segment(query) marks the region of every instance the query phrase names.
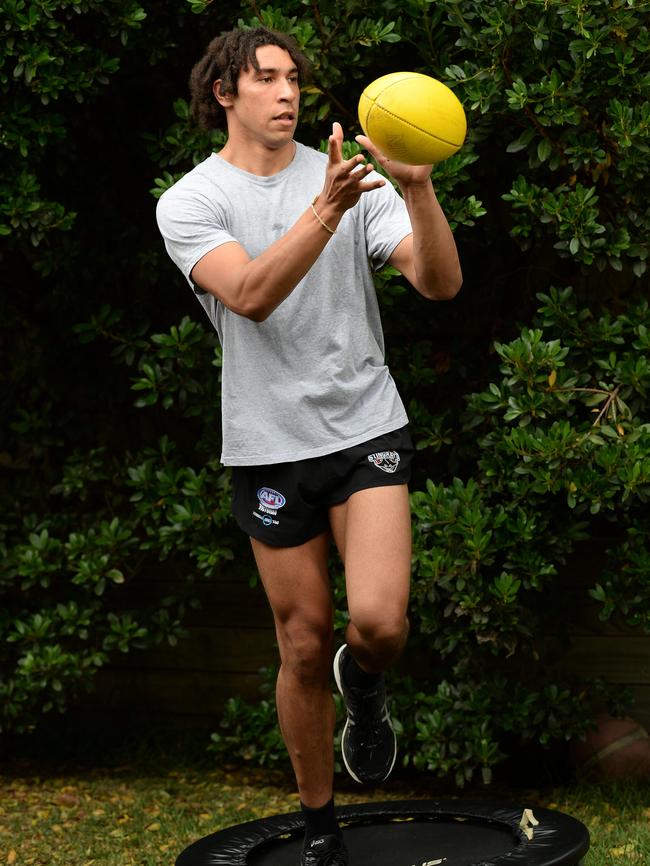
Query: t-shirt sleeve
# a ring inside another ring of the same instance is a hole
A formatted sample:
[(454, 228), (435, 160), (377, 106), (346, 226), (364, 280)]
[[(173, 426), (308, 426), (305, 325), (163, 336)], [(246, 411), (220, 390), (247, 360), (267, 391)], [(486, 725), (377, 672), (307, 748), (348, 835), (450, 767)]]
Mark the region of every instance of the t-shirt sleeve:
[[(364, 205), (365, 230), (368, 255), (374, 269), (378, 269), (384, 265), (400, 242), (413, 232), (405, 202), (389, 181), (382, 187), (364, 194), (361, 199)], [(376, 179), (379, 175), (371, 172), (367, 180)]]
[(192, 287), (197, 290), (190, 277), (193, 266), (208, 252), (226, 243), (236, 241), (226, 226), (224, 215), (220, 207), (196, 190), (185, 190), (174, 187), (165, 192), (157, 202), (156, 217), (168, 254), (184, 275)]

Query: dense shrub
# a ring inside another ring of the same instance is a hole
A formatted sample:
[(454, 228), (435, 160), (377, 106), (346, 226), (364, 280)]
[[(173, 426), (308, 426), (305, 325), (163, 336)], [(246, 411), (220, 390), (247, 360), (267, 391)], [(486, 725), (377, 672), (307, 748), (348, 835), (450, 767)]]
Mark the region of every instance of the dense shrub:
[[(524, 328), (519, 338), (495, 347), (501, 362), (496, 379), (483, 391), (469, 395), (459, 434), (475, 440), (476, 468), (473, 476), (440, 484), (430, 480), (412, 496), (414, 551), (410, 652), (430, 664), (428, 679), (398, 678), (393, 703), (401, 731), (400, 749), (404, 764), (452, 775), (462, 784), (478, 766), (489, 780), (492, 767), (506, 756), (505, 744), (562, 742), (585, 732), (594, 702), (608, 698), (601, 682), (590, 683), (591, 699), (585, 702), (584, 683), (574, 684), (546, 647), (546, 639), (566, 634), (571, 618), (566, 594), (576, 588), (566, 562), (580, 541), (606, 533), (614, 542), (601, 574), (585, 591), (601, 603), (605, 620), (616, 610), (631, 625), (649, 628), (650, 564), (648, 505), (650, 497), (650, 425), (642, 419), (647, 416), (650, 370), (647, 351), (650, 332), (650, 308), (644, 299), (616, 318), (577, 312), (572, 291), (552, 289), (542, 300), (535, 329)], [(233, 699), (211, 747), (221, 755), (235, 750), (244, 758), (266, 762), (279, 759), (267, 742), (273, 735), (272, 703), (264, 702), (256, 709)], [(252, 718), (264, 733), (252, 742), (242, 735)], [(338, 577), (339, 599), (343, 596), (343, 579)]]
[[(0, 572), (0, 726), (11, 731), (32, 728), (49, 708), (63, 709), (113, 653), (179, 639), (195, 573), (218, 577), (222, 564), (246, 548), (228, 513), (229, 473), (219, 465), (219, 348), (198, 306), (165, 255), (152, 218), (156, 196), (224, 139), (199, 133), (190, 123), (185, 82), (190, 67), (213, 32), (258, 21), (292, 32), (314, 65), (314, 80), (303, 96), (301, 140), (318, 147), (336, 118), (350, 136), (357, 130), (356, 101), (367, 80), (400, 68), (417, 69), (450, 82), (467, 108), (470, 133), (462, 152), (434, 169), (434, 183), (457, 236), (466, 278), (462, 296), (448, 305), (426, 304), (388, 270), (379, 279), (391, 368), (407, 401), (420, 454), (412, 498), (415, 542), (411, 650), (421, 676), (401, 679), (394, 696), (405, 763), (465, 780), (479, 767), (486, 776), (517, 742), (550, 744), (584, 730), (593, 708), (582, 684), (574, 684), (540, 636), (566, 636), (569, 623), (564, 597), (581, 544), (606, 537), (603, 565), (586, 590), (603, 615), (648, 628), (650, 437), (647, 414), (649, 317), (643, 297), (650, 211), (645, 180), (649, 136), (648, 35), (641, 2), (505, 2), (329, 2), (240, 3), (226, 10), (204, 0), (157, 5), (130, 1), (29, 4), (15, 0), (2, 6), (6, 36), (0, 51), (0, 86), (7, 106), (3, 120), (0, 225), (3, 243), (2, 343), (7, 360), (2, 392)], [(212, 746), (219, 752), (269, 763), (282, 757), (271, 698), (253, 708), (234, 697)], [(156, 568), (184, 576), (173, 598), (152, 598), (148, 609), (133, 606), (131, 590)], [(344, 610), (344, 586), (338, 574), (334, 590)]]

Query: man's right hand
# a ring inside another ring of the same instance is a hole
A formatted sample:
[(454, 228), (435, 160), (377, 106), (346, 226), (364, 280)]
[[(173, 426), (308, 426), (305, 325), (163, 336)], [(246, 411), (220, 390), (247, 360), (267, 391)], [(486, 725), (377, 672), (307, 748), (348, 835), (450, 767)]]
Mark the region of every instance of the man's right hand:
[(334, 122), (328, 142), (328, 162), (323, 190), (315, 203), (320, 216), (327, 223), (327, 216), (332, 219), (341, 217), (344, 212), (355, 205), (363, 193), (382, 187), (386, 182), (382, 177), (369, 181), (365, 180), (373, 170), (373, 166), (367, 163), (363, 155), (359, 154), (346, 161), (343, 157), (343, 131), (340, 123)]

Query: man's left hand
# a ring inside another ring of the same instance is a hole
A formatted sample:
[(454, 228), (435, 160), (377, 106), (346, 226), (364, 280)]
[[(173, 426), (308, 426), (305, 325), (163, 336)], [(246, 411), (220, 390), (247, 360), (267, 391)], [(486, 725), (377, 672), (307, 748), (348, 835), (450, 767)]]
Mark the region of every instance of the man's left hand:
[(398, 161), (390, 159), (383, 154), (372, 142), (366, 135), (357, 135), (355, 141), (367, 150), (380, 166), (394, 178), (400, 185), (423, 184), (429, 181), (433, 165), (411, 165)]

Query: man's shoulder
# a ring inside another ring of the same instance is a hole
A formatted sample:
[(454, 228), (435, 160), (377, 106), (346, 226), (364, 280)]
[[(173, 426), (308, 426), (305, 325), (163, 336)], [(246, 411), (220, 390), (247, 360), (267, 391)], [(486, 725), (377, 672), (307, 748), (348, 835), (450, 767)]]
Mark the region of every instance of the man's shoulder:
[(296, 141), (296, 154), (299, 158), (300, 162), (304, 161), (313, 164), (321, 164), (327, 162), (328, 157), (327, 154), (310, 146), (308, 146)]
[(220, 179), (219, 162), (214, 153), (210, 155), (184, 174), (163, 192), (158, 201), (157, 208), (158, 213), (179, 209), (188, 210), (210, 208), (218, 197), (217, 192), (224, 180)]
[(219, 161), (214, 159), (214, 153), (210, 155), (193, 167), (180, 177), (165, 191), (164, 195), (182, 193), (200, 186), (204, 183), (207, 178), (215, 175), (215, 163)]

